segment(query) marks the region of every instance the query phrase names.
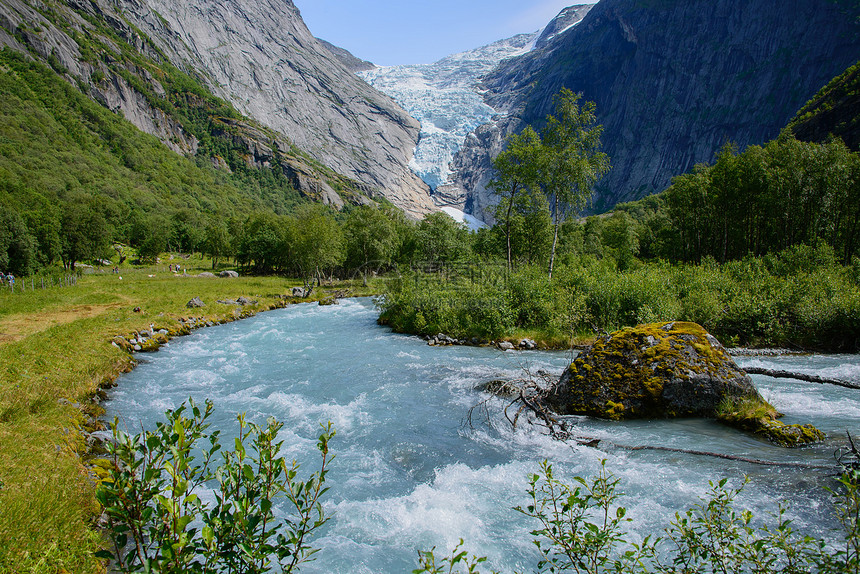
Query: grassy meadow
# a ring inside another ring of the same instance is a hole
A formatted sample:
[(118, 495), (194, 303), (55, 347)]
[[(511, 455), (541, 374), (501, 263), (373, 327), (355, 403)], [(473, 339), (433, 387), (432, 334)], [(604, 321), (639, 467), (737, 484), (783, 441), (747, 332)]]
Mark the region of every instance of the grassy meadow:
[[(90, 399), (123, 372), (133, 367), (135, 359), (110, 343), (113, 338), (154, 326), (167, 328), (178, 326), (180, 317), (203, 317), (216, 321), (234, 320), (237, 307), (215, 303), (219, 299), (235, 299), (242, 295), (259, 303), (242, 309), (249, 313), (283, 306), (288, 300), (281, 299), (299, 282), (277, 277), (199, 278), (195, 275), (212, 267), (207, 259), (174, 259), (187, 268), (187, 276), (168, 272), (169, 259), (148, 268), (122, 268), (118, 275), (108, 269), (82, 275), (74, 286), (39, 289), (39, 278), (34, 281), (37, 288), (20, 292), (20, 279), (13, 295), (7, 287), (0, 289), (0, 509), (0, 573), (23, 572), (103, 572), (104, 565), (92, 555), (101, 542), (95, 522), (99, 512), (93, 496), (93, 477), (82, 460), (86, 447), (78, 429), (89, 426), (100, 410)], [(350, 289), (352, 294), (367, 294), (371, 289), (358, 284), (338, 283), (331, 290)], [(186, 302), (198, 296), (207, 306), (188, 310)], [(316, 290), (312, 299), (325, 296), (326, 288)]]

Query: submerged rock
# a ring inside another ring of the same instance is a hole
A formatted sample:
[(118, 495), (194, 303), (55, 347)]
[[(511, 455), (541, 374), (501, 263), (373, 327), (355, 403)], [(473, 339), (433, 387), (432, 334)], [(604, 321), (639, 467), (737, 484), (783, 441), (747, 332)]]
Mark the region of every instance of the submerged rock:
[(480, 384), (475, 387), (475, 390), (482, 392), (486, 392), (501, 397), (508, 398), (518, 396), (520, 395), (524, 381), (510, 381), (501, 379), (497, 379)]
[(644, 418), (689, 417), (713, 417), (731, 425), (765, 435), (776, 443), (791, 446), (821, 440), (824, 436), (814, 427), (797, 427), (785, 425), (775, 420), (780, 414), (761, 397), (747, 374), (737, 366), (724, 347), (698, 324), (685, 322), (671, 322), (644, 325), (623, 329), (599, 340), (581, 354), (566, 370), (546, 401), (557, 413), (585, 415), (617, 420)]

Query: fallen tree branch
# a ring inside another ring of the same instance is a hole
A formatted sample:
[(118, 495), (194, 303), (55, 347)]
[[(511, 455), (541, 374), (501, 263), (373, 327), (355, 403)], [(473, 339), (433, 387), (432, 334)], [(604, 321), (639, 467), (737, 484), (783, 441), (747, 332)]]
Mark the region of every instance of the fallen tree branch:
[(785, 462), (771, 461), (708, 451), (695, 450), (661, 446), (647, 445), (642, 445), (634, 446), (619, 444), (614, 442), (594, 437), (575, 437), (576, 442), (583, 446), (598, 448), (601, 443), (605, 444), (618, 449), (632, 451), (638, 451), (649, 450), (711, 457), (760, 465), (798, 468), (817, 469), (828, 469), (832, 468), (831, 466), (817, 465), (795, 462)]
[[(635, 451), (649, 450), (710, 457), (766, 466), (801, 468), (824, 470), (832, 468), (831, 466), (815, 465), (797, 462), (785, 462), (771, 461), (714, 452), (661, 446), (647, 445), (629, 446), (594, 437), (582, 436), (573, 436), (570, 428), (564, 420), (559, 420), (545, 404), (544, 399), (549, 390), (531, 381), (520, 379), (509, 386), (505, 385), (507, 392), (517, 383), (521, 384), (518, 395), (511, 400), (504, 409), (504, 416), (515, 431), (522, 411), (531, 411), (539, 423), (546, 427), (551, 437), (558, 440), (573, 440), (579, 445), (597, 448), (603, 445), (622, 450)], [(470, 410), (468, 419), (471, 426), (472, 418), (472, 411), (481, 406), (489, 423), (488, 399), (481, 402)], [(519, 404), (513, 420), (508, 413), (509, 408)]]
[(652, 450), (712, 457), (760, 465), (802, 468), (817, 469), (827, 469), (831, 468), (830, 466), (816, 465), (794, 462), (784, 462), (770, 461), (739, 456), (717, 453), (706, 451), (692, 450), (667, 447), (646, 445), (636, 446), (628, 446), (609, 443), (618, 448), (632, 451), (645, 450)]
[(820, 384), (830, 384), (847, 388), (860, 390), (860, 384), (848, 381), (837, 379), (832, 379), (819, 376), (780, 370), (769, 369), (757, 367), (749, 367), (742, 369), (749, 374), (762, 375), (777, 378), (790, 378)]

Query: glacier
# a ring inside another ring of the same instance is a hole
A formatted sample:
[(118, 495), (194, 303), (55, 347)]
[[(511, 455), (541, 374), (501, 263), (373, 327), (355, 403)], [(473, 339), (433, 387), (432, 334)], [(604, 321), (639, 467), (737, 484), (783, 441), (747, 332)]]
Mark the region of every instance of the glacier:
[(489, 122), (498, 112), (485, 103), (479, 85), (481, 76), (491, 71), (504, 59), (524, 54), (533, 48), (541, 32), (522, 34), (472, 50), (448, 56), (432, 64), (380, 67), (356, 73), (373, 87), (391, 97), (412, 116), (421, 122), (419, 140), (409, 167), (434, 190), (448, 182), (451, 172), (449, 164), (469, 133), (479, 126)]
[(591, 8), (593, 4), (579, 4), (563, 9), (546, 27), (533, 33), (521, 34), (472, 50), (451, 55), (431, 64), (379, 67), (355, 72), (372, 86), (392, 98), (413, 117), (421, 122), (419, 140), (409, 167), (431, 188), (435, 205), (464, 208), (465, 195), (437, 189), (451, 183), (452, 170), (451, 163), (469, 135), (478, 127), (503, 117), (505, 113), (486, 104), (480, 84), (482, 76), (491, 72), (504, 60), (521, 56), (552, 41), (578, 24)]

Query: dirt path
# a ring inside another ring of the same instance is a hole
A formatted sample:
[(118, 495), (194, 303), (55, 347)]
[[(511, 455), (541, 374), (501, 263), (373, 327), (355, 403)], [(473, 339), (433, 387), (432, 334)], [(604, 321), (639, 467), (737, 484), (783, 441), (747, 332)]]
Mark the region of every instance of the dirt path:
[(10, 315), (0, 319), (0, 345), (19, 341), (29, 336), (56, 326), (71, 323), (77, 320), (94, 317), (125, 306), (127, 302), (118, 302), (104, 305), (82, 305), (71, 308), (52, 311), (42, 311), (35, 313), (31, 313)]

